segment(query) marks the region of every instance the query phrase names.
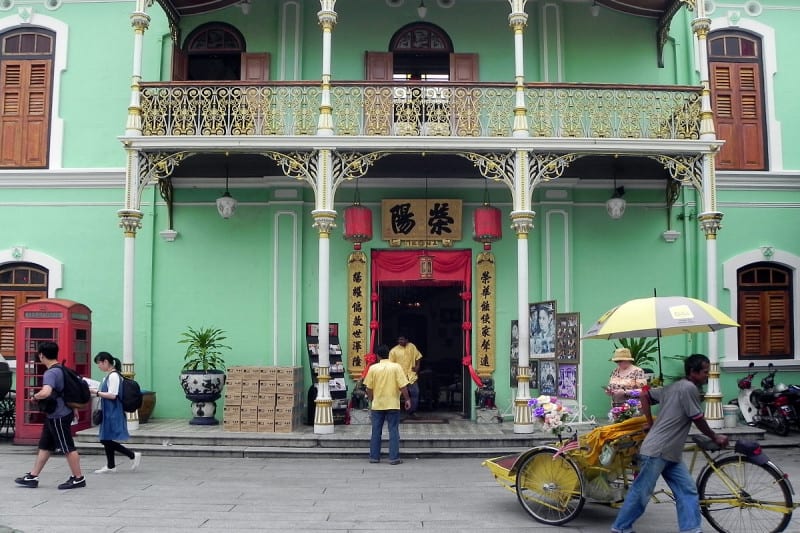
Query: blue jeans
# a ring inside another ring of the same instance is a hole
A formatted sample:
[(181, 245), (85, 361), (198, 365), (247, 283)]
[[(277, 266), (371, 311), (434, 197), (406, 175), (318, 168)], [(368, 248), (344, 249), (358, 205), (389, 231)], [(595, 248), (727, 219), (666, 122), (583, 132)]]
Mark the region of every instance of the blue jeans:
[(409, 409), (408, 414), (412, 414), (416, 412), (418, 407), (419, 399), (420, 394), (418, 385), (415, 381), (415, 383), (407, 385), (407, 390), (409, 394), (411, 406), (410, 411)]
[(680, 533), (701, 533), (701, 516), (696, 485), (687, 468), (682, 462), (671, 462), (658, 457), (639, 455), (641, 470), (628, 491), (623, 504), (612, 526), (612, 532), (630, 533), (634, 523), (644, 512), (660, 474), (664, 479), (675, 496), (679, 529)]
[(371, 410), (371, 423), (372, 427), (370, 443), (370, 460), (379, 460), (381, 453), (381, 443), (382, 429), (385, 421), (387, 421), (389, 437), (389, 460), (392, 461), (399, 459), (399, 410)]

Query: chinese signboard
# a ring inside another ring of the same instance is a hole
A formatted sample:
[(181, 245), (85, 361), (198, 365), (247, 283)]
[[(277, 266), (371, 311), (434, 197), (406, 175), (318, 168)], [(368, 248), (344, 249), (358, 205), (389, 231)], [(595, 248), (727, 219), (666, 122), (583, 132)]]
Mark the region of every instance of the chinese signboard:
[(366, 255), (362, 252), (352, 252), (348, 260), (348, 272), (349, 280), (347, 288), (348, 292), (348, 350), (349, 355), (348, 362), (348, 370), (351, 376), (355, 379), (359, 378), (365, 366), (364, 356), (370, 347), (369, 331), (367, 322), (368, 310), (368, 291)]
[(449, 246), (454, 241), (460, 241), (462, 237), (462, 199), (387, 199), (382, 201), (382, 238), (395, 245), (402, 243), (415, 246), (438, 245)]

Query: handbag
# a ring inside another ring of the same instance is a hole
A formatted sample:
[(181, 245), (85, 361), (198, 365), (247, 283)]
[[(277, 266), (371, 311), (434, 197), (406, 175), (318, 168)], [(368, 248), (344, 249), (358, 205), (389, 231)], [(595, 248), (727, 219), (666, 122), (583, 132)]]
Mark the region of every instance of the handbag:
[(103, 419), (103, 413), (102, 409), (97, 409), (93, 411), (92, 416), (92, 424), (95, 425), (99, 425), (102, 423)]

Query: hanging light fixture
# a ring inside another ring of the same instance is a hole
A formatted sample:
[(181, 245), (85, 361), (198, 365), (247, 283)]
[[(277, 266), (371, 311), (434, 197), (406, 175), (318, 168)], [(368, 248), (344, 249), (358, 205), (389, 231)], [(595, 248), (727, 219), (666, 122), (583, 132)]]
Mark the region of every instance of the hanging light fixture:
[(420, 0), (420, 3), (417, 9), (417, 12), (420, 19), (424, 19), (426, 16), (427, 12), (427, 8), (425, 5), (424, 0)]
[(226, 151), (225, 156), (225, 191), (222, 196), (216, 199), (216, 204), (219, 215), (224, 219), (230, 218), (234, 213), (238, 204), (238, 201), (230, 195), (228, 186), (229, 182), (228, 153)]
[(626, 206), (626, 202), (623, 197), (625, 193), (624, 186), (617, 187), (617, 181), (616, 183), (618, 163), (616, 155), (613, 166), (613, 177), (614, 191), (612, 197), (606, 202), (606, 206), (608, 214), (612, 219), (619, 219), (623, 216)]
[(501, 210), (490, 205), (487, 180), (484, 181), (485, 190), (484, 201), (483, 205), (475, 209), (473, 216), (473, 239), (484, 244), (484, 250), (491, 250), (491, 243), (501, 239), (502, 238), (501, 215)]
[(597, 3), (596, 0), (594, 0), (591, 7), (590, 8), (591, 15), (594, 17), (598, 17), (600, 13), (600, 7)]
[(361, 244), (369, 241), (373, 238), (372, 227), (372, 214), (370, 209), (360, 204), (360, 200), (358, 180), (356, 180), (356, 187), (354, 200), (353, 204), (344, 210), (344, 229), (343, 236), (345, 240), (353, 243), (354, 250), (361, 250)]

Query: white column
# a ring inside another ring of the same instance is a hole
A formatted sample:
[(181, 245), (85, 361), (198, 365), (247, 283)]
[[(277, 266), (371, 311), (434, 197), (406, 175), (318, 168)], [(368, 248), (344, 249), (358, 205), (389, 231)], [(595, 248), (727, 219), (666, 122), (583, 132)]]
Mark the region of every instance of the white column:
[[(702, 172), (702, 211), (697, 217), (706, 238), (706, 278), (707, 292), (706, 301), (712, 305), (717, 306), (718, 299), (717, 252), (716, 237), (721, 225), (722, 213), (717, 211), (715, 177), (714, 154), (706, 154), (703, 159)], [(711, 101), (710, 80), (707, 49), (707, 37), (711, 21), (705, 17), (705, 2), (699, 1), (696, 6), (697, 18), (691, 21), (698, 53), (698, 65), (702, 87), (700, 136), (701, 140), (716, 140)], [(711, 428), (719, 429), (723, 428), (722, 400), (717, 333), (708, 333), (708, 355), (711, 365), (710, 373), (706, 393), (705, 417)]]
[[(127, 148), (127, 156), (125, 190), (125, 208), (118, 211), (119, 225), (123, 230), (123, 240), (122, 339), (122, 357), (123, 373), (131, 377), (135, 375), (134, 347), (135, 271), (135, 241), (137, 230), (141, 228), (142, 214), (140, 210), (140, 183), (139, 152)], [(143, 36), (149, 26), (150, 18), (146, 13), (147, 0), (136, 0), (135, 10), (130, 16), (131, 24), (134, 30), (131, 87), (131, 95), (126, 124), (126, 136), (141, 136), (141, 127), (140, 87), (143, 56)], [(139, 429), (138, 412), (127, 413), (128, 431)]]
[(334, 192), (332, 185), (332, 152), (327, 149), (321, 149), (318, 155), (319, 159), (316, 180), (316, 208), (312, 213), (314, 225), (319, 234), (318, 284), (319, 364), (317, 371), (317, 395), (315, 402), (314, 434), (334, 434), (332, 403), (329, 384), (330, 378), (329, 296), (330, 290), (330, 234), (335, 226), (336, 211), (332, 209)]
[(331, 97), (330, 93), (332, 42), (332, 31), (337, 21), (337, 15), (334, 10), (335, 0), (320, 0), (321, 9), (318, 13), (318, 19), (323, 31), (322, 70), (322, 83), (320, 113), (317, 131), (317, 135), (324, 136), (329, 136), (333, 135), (333, 123), (331, 109)]

